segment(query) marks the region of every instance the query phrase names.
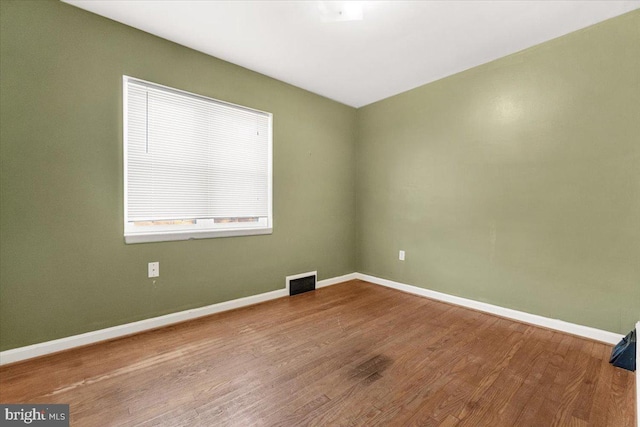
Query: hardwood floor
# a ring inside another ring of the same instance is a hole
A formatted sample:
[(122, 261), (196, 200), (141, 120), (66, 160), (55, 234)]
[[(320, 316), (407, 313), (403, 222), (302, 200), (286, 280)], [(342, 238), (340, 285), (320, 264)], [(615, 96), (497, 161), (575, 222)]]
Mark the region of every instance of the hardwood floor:
[(311, 292), (232, 311), (149, 332), (0, 368), (0, 403), (70, 403), (72, 426), (185, 426), (332, 425), (401, 426), (635, 426), (635, 374), (609, 365), (610, 346), (404, 293), (360, 281), (352, 281)]

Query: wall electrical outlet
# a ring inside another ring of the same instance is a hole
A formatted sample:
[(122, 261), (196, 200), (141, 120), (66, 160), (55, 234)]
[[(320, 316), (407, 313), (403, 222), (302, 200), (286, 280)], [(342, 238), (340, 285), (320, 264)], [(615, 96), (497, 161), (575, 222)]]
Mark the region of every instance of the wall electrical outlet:
[(405, 252), (404, 250), (400, 250), (399, 253), (399, 260), (404, 261), (405, 259)]
[(155, 277), (159, 277), (159, 262), (151, 262), (149, 263), (148, 264), (148, 277), (151, 278)]

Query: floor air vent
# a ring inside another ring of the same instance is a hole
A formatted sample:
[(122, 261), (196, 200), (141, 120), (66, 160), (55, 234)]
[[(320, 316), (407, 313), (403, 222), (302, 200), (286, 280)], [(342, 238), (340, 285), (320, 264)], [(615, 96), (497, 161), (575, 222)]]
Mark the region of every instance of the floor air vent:
[(295, 295), (306, 292), (310, 291), (315, 290), (316, 286), (317, 272), (313, 272), (305, 273), (286, 277), (286, 286), (289, 291), (289, 295)]

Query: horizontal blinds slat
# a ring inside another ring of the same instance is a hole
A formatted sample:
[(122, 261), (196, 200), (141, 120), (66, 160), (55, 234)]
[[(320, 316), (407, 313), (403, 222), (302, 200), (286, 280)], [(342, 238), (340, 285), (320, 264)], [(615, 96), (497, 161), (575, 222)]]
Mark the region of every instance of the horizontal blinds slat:
[(170, 91), (166, 92), (130, 81), (127, 86), (128, 129), (127, 154), (128, 169), (127, 182), (127, 221), (140, 221), (155, 218), (174, 219), (224, 217), (264, 217), (268, 215), (269, 131), (269, 117), (265, 114), (197, 98)]

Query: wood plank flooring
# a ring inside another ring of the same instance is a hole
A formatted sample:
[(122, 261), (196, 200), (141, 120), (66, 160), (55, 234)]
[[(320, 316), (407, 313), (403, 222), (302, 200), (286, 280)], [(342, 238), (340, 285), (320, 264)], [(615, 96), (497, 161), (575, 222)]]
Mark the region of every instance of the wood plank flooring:
[(423, 298), (360, 281), (352, 281), (292, 297), (284, 298), (120, 339), (0, 368), (0, 403), (69, 403), (72, 426), (336, 426), (340, 425), (385, 426), (635, 426), (635, 374), (607, 364), (611, 346)]

